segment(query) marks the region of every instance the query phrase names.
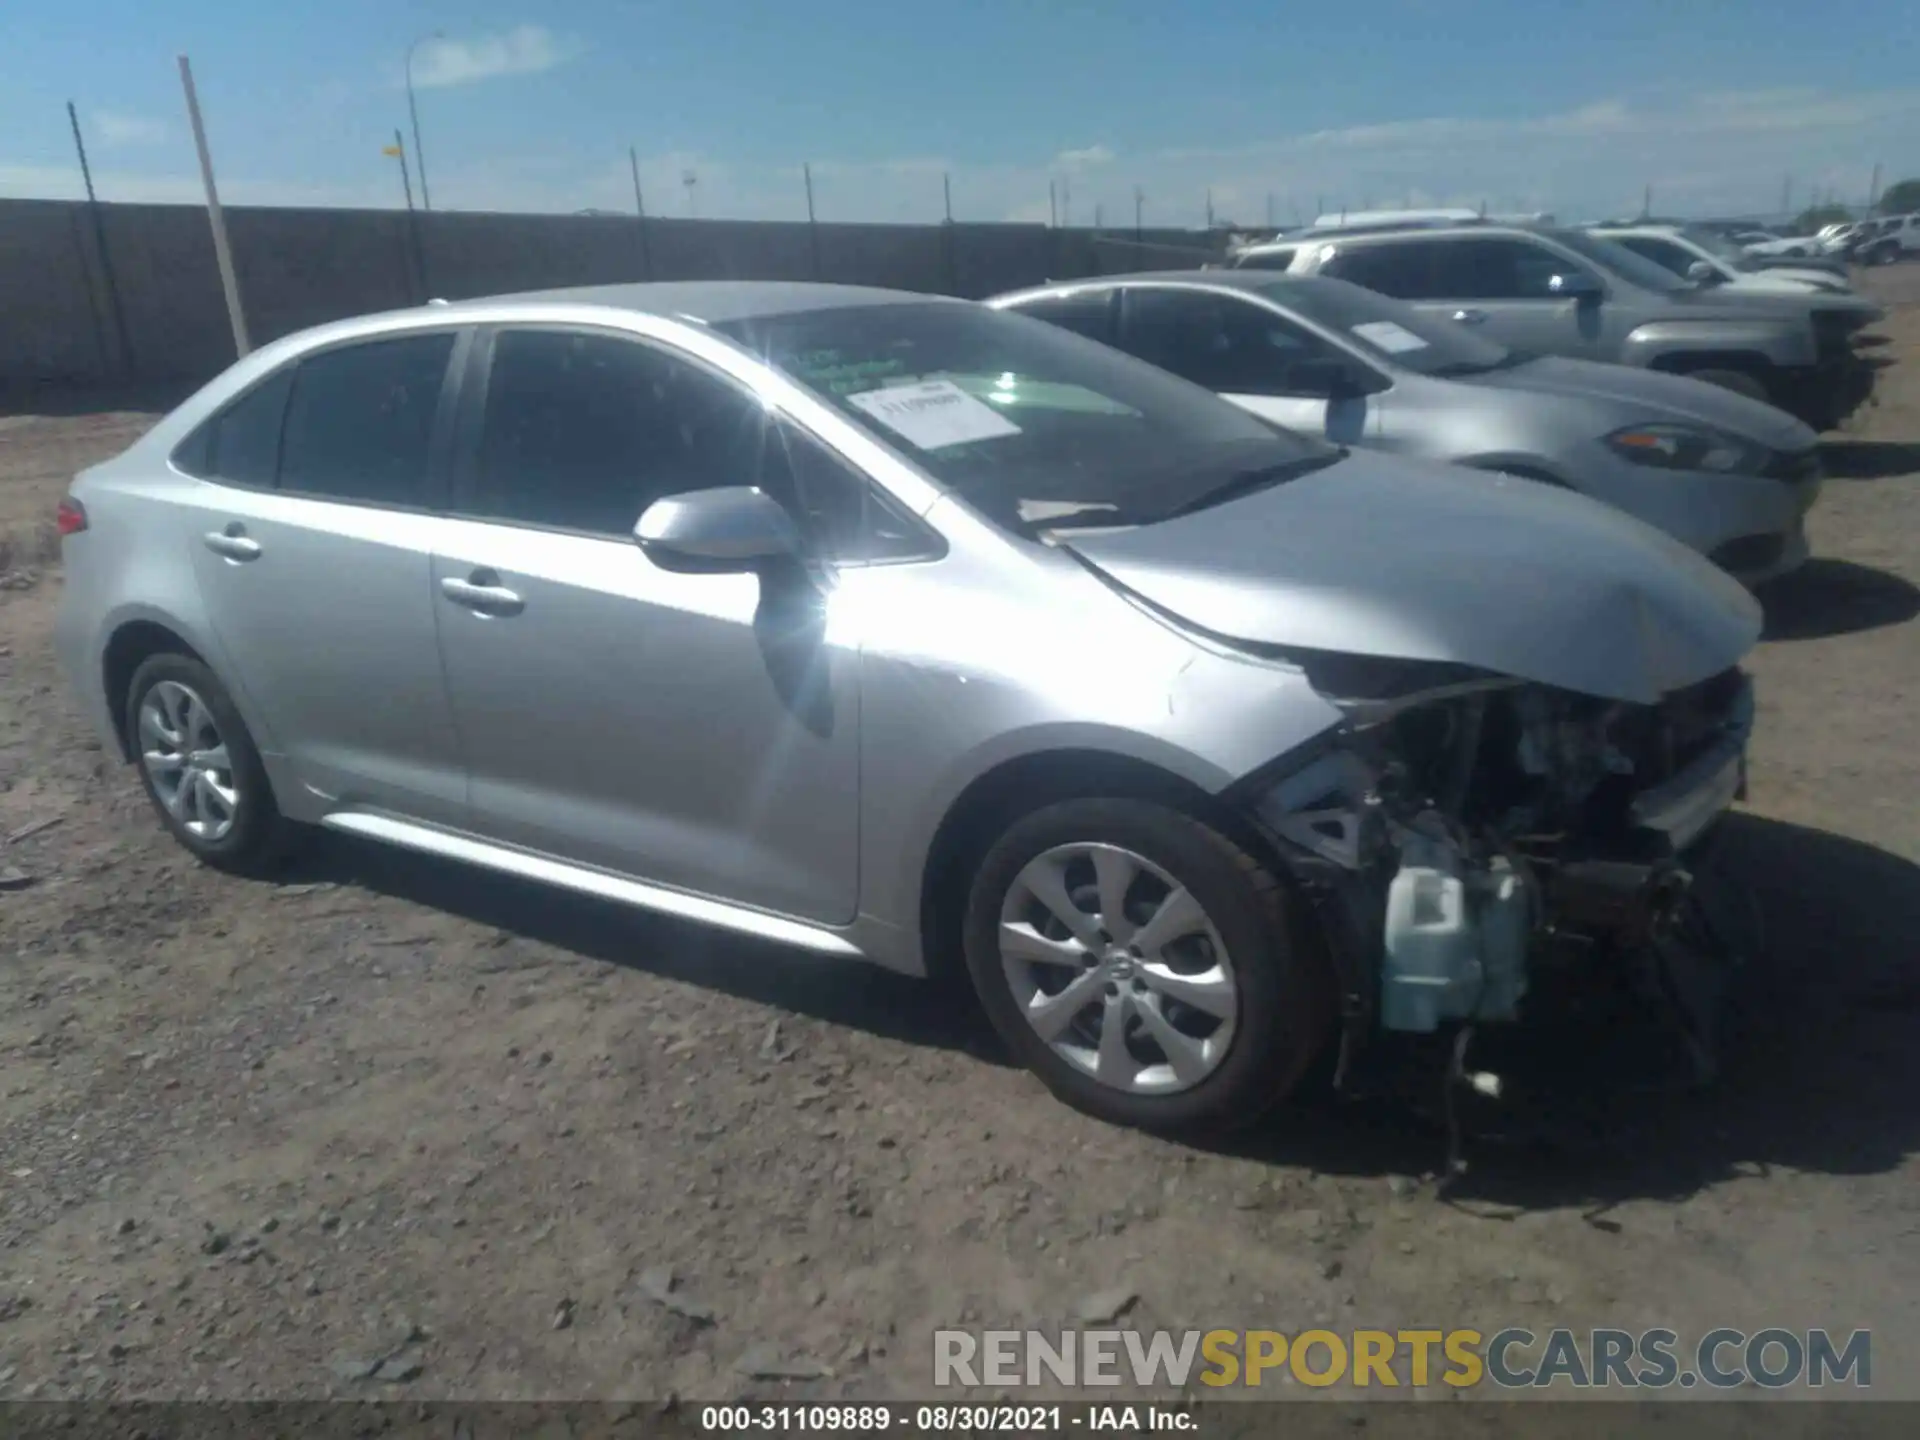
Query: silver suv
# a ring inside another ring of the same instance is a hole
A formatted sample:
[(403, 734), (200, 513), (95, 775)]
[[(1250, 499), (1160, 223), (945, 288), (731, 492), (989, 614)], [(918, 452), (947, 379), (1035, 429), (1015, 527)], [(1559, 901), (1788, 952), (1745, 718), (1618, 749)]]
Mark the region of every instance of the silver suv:
[(1855, 333), (1885, 316), (1882, 307), (1855, 295), (1744, 293), (1701, 286), (1606, 240), (1574, 230), (1539, 227), (1464, 224), (1342, 237), (1301, 248), (1290, 264), (1292, 274), (1321, 274), (1350, 281), (1477, 328), (1511, 348), (1580, 359), (1603, 360), (1688, 374), (1775, 404), (1819, 430), (1832, 428), (1871, 395), (1874, 371), (1851, 345)]
[(1252, 1121), (1304, 1074), (1323, 1040), (1515, 1018), (1536, 959), (1558, 950), (1607, 966), (1660, 954), (1690, 853), (1741, 786), (1752, 700), (1737, 665), (1759, 634), (1759, 609), (1740, 586), (1661, 533), (1568, 491), (1332, 446), (1276, 429), (1188, 382), (1048, 324), (958, 301), (826, 286), (722, 283), (624, 287), (453, 304), (344, 322), (279, 341), (233, 367), (117, 458), (80, 475), (60, 510), (66, 572), (57, 643), (86, 713), (139, 775), (167, 829), (209, 864), (259, 874), (314, 824), (824, 953), (969, 979), (1007, 1044), (1063, 1098), (1113, 1120), (1169, 1130)]

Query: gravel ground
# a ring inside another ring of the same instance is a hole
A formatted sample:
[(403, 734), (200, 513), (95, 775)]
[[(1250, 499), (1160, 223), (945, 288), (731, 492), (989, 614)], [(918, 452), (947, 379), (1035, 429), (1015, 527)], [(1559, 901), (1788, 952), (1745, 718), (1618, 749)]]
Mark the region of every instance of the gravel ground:
[[(1690, 1337), (1718, 1325), (1874, 1328), (1876, 1392), (1920, 1396), (1920, 1014), (1920, 776), (1913, 711), (1920, 692), (1920, 373), (1909, 358), (1884, 372), (1879, 403), (1830, 444), (1835, 478), (1811, 521), (1817, 560), (1767, 597), (1770, 636), (1754, 661), (1763, 699), (1750, 802), (1726, 834), (1730, 868), (1755, 888), (1765, 935), (1723, 1081), (1704, 1096), (1646, 1099), (1581, 1144), (1477, 1145), (1468, 1181), (1440, 1199), (1428, 1179), (1442, 1152), (1433, 1128), (1400, 1106), (1308, 1104), (1230, 1154), (1184, 1148), (1079, 1118), (1002, 1060), (980, 1026), (911, 980), (807, 958), (345, 841), (325, 840), (277, 887), (199, 869), (163, 836), (128, 770), (108, 762), (67, 699), (49, 650), (60, 579), (49, 519), (69, 475), (138, 435), (150, 411), (0, 414), (0, 1115), (0, 1397), (289, 1398), (376, 1394), (416, 1398), (925, 1396), (934, 1327), (1067, 1325), (1091, 1301), (1141, 1326), (1667, 1325)], [(1893, 303), (1886, 356), (1920, 354), (1920, 265), (1870, 277)]]

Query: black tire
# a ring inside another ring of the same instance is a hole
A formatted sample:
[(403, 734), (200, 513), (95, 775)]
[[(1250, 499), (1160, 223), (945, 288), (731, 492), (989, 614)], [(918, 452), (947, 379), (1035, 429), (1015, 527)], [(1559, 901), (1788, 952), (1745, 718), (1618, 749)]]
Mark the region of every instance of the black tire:
[[(1328, 967), (1291, 889), (1266, 866), (1216, 829), (1165, 805), (1130, 799), (1081, 799), (1047, 805), (1013, 822), (989, 850), (974, 876), (966, 912), (963, 944), (968, 968), (987, 1017), (1015, 1056), (1065, 1102), (1104, 1121), (1164, 1133), (1197, 1136), (1231, 1131), (1256, 1123), (1295, 1088), (1312, 1066), (1333, 1026), (1334, 1010)], [(1002, 967), (999, 939), (1002, 905), (1024, 866), (1051, 848), (1080, 843), (1123, 847), (1158, 867), (1197, 899), (1232, 960), (1238, 991), (1234, 1033), (1215, 1069), (1189, 1088), (1162, 1094), (1138, 1094), (1106, 1085), (1055, 1052), (1024, 1018)]]
[(1703, 368), (1686, 372), (1688, 377), (1720, 387), (1755, 400), (1772, 403), (1772, 399), (1765, 384), (1757, 377), (1748, 372), (1726, 369)]
[[(278, 871), (296, 847), (303, 831), (281, 814), (257, 749), (226, 688), (204, 663), (180, 653), (164, 653), (151, 656), (136, 669), (125, 697), (124, 723), (142, 785), (162, 822), (177, 841), (203, 862), (229, 873), (257, 878)], [(149, 765), (142, 758), (141, 708), (160, 686), (169, 685), (184, 687), (203, 704), (227, 753), (230, 787), (238, 799), (231, 809), (231, 826), (213, 839), (193, 831), (182, 817), (169, 809)]]

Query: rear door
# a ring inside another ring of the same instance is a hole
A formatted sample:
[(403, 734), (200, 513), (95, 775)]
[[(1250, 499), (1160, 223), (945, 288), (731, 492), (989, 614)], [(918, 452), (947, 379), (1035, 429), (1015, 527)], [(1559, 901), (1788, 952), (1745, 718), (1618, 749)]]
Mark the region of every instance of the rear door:
[(801, 581), (742, 574), (687, 575), (656, 568), (632, 539), (633, 524), (656, 498), (709, 487), (756, 484), (788, 505), (806, 534), (819, 538), (862, 502), (864, 481), (733, 379), (678, 350), (617, 331), (513, 326), (482, 338), (470, 403), (463, 407), (454, 518), (432, 563), (442, 651), (468, 764), (475, 829), (493, 839), (632, 877), (823, 924), (851, 921), (858, 898), (859, 737), (858, 648), (826, 627), (835, 563), (826, 558)]
[(208, 482), (199, 491), (193, 543), (196, 576), (216, 635), (234, 668), (229, 680), (244, 690), (302, 783), (338, 808), (372, 807), (436, 823), (459, 824), (465, 816), (465, 783), (440, 663), (429, 583), (441, 458), (451, 430), (453, 359), (464, 338), (452, 328), (347, 343), (311, 354), (260, 382), (190, 439), (175, 461)]
[(1253, 298), (1199, 289), (1137, 285), (1121, 288), (1120, 348), (1222, 395), (1247, 410), (1291, 430), (1345, 444), (1364, 443), (1370, 429), (1369, 414), (1375, 392), (1385, 389), (1385, 381), (1369, 368)]

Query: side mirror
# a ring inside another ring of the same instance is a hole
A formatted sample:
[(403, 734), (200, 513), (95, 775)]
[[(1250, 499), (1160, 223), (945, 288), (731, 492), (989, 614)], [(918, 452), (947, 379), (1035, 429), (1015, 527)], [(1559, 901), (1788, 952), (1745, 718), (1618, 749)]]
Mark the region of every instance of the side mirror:
[(1602, 289), (1597, 279), (1589, 273), (1582, 270), (1571, 270), (1554, 274), (1549, 281), (1549, 290), (1557, 298), (1591, 301), (1601, 298)]
[(1334, 360), (1317, 359), (1298, 362), (1288, 367), (1285, 378), (1289, 393), (1299, 396), (1337, 401), (1353, 399), (1365, 392), (1349, 366)]
[(1694, 260), (1689, 264), (1685, 273), (1686, 278), (1698, 284), (1710, 283), (1719, 277), (1714, 267), (1704, 260)]
[(685, 574), (753, 573), (772, 563), (797, 558), (802, 548), (798, 530), (784, 508), (758, 488), (738, 485), (666, 496), (652, 503), (640, 517), (632, 533), (642, 552), (660, 568)]

